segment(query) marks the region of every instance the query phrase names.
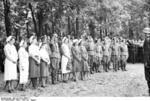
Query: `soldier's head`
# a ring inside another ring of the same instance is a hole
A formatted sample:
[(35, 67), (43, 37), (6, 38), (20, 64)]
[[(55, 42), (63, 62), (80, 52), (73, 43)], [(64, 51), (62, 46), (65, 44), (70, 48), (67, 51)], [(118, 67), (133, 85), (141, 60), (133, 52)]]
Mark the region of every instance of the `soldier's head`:
[(150, 28), (149, 27), (145, 27), (147, 28), (144, 28), (143, 32), (144, 32), (146, 38), (150, 38)]

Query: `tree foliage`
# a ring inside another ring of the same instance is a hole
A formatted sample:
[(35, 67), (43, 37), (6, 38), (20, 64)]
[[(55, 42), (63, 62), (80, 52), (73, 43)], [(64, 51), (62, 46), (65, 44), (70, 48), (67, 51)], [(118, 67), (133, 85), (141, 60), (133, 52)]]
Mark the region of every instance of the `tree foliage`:
[[(31, 34), (35, 34), (39, 37), (45, 34), (50, 36), (55, 32), (57, 32), (60, 36), (64, 34), (71, 34), (75, 36), (80, 36), (84, 30), (85, 30), (94, 37), (96, 38), (97, 37), (109, 35), (114, 35), (114, 36), (118, 35), (126, 37), (137, 38), (141, 37), (142, 35), (142, 29), (146, 26), (148, 25), (147, 21), (150, 20), (149, 15), (150, 17), (150, 4), (149, 0), (1, 0), (0, 4), (0, 8), (2, 12), (0, 12), (0, 21), (1, 23), (0, 28), (1, 32), (1, 36), (13, 34), (14, 36), (15, 34), (18, 39), (23, 36), (28, 36), (28, 38)], [(11, 3), (6, 3), (6, 6), (5, 3), (6, 1)], [(10, 11), (8, 10), (9, 7)], [(10, 19), (8, 20), (5, 19)]]

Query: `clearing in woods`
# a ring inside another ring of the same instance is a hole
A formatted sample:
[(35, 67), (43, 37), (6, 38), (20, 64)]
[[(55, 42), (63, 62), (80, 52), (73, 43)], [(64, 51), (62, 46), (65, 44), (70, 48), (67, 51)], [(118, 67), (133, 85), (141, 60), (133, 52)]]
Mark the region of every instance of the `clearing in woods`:
[[(91, 76), (90, 80), (85, 81), (81, 81), (77, 82), (70, 81), (67, 83), (60, 83), (56, 85), (53, 85), (49, 84), (48, 87), (44, 88), (39, 88), (35, 90), (31, 89), (28, 89), (24, 92), (22, 92), (18, 90), (11, 94), (7, 93), (4, 89), (3, 91), (1, 86), (0, 91), (0, 96), (3, 97), (1, 96), (22, 97), (27, 96), (31, 97), (35, 96), (36, 97), (40, 96), (41, 97), (61, 96), (85, 96), (89, 97), (93, 96), (98, 97), (108, 97), (106, 96), (113, 97), (133, 97), (144, 96), (148, 96), (148, 90), (144, 75), (144, 68), (143, 64), (128, 64), (127, 66), (127, 70), (129, 71), (123, 72), (122, 71), (114, 72), (110, 71), (109, 73), (96, 73)], [(1, 82), (3, 76), (1, 74)]]

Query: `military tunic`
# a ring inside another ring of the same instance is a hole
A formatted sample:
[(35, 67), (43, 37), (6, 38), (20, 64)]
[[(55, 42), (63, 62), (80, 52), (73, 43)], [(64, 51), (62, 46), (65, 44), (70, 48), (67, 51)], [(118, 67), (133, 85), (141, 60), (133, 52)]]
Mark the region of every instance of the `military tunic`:
[(150, 40), (146, 40), (145, 39), (143, 48), (144, 50), (144, 65), (145, 73), (145, 77), (147, 81), (150, 81)]
[(118, 58), (119, 59), (118, 55), (119, 57), (119, 51), (118, 44), (112, 44), (111, 47), (111, 52), (112, 50), (111, 55), (111, 61), (113, 64), (113, 68), (116, 72), (117, 71), (118, 65), (118, 60), (119, 62)]

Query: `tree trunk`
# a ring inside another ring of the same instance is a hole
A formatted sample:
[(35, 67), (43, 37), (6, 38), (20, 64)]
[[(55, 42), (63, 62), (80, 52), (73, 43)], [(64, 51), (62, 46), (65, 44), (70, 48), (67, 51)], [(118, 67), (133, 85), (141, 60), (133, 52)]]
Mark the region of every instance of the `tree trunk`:
[(37, 37), (38, 36), (39, 37), (43, 35), (43, 22), (42, 24), (43, 20), (43, 12), (42, 14), (43, 10), (41, 8), (40, 11), (38, 13), (38, 29), (39, 29)]
[[(76, 20), (76, 36), (79, 37), (79, 17), (77, 17)], [(80, 13), (80, 9), (78, 7), (77, 9), (77, 15), (81, 14)]]
[(4, 11), (5, 25), (6, 35), (9, 36), (11, 35), (11, 26), (10, 13), (10, 4), (9, 0), (3, 0), (4, 7)]
[(38, 34), (38, 32), (36, 19), (34, 15), (34, 11), (33, 11), (31, 3), (29, 3), (29, 7), (31, 11), (33, 21), (34, 25), (34, 29), (37, 36)]
[(29, 33), (29, 23), (26, 23), (26, 27), (27, 37), (28, 39), (30, 34)]
[(68, 34), (71, 34), (71, 27), (70, 24), (71, 26), (70, 21), (70, 17), (68, 15)]
[(76, 21), (76, 35), (78, 38), (79, 30), (79, 20), (77, 16)]

